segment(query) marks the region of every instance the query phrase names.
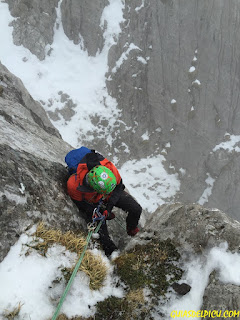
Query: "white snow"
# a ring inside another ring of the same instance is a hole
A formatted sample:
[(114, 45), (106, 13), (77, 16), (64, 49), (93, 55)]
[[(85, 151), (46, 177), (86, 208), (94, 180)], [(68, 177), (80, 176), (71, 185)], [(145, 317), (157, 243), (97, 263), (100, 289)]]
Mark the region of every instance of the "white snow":
[(147, 130), (141, 137), (144, 141), (149, 140), (149, 134)]
[(145, 60), (143, 57), (139, 56), (137, 57), (137, 61), (138, 61), (144, 64), (147, 64), (146, 58)]
[(128, 59), (129, 53), (133, 50), (138, 50), (142, 51), (141, 49), (132, 43), (129, 46), (128, 44), (128, 49), (124, 52), (123, 52), (121, 56), (117, 61), (115, 66), (112, 70), (113, 73), (116, 73), (119, 68), (120, 68), (124, 61)]
[(59, 91), (67, 93), (76, 105), (74, 109), (75, 113), (73, 117), (69, 120), (65, 120), (62, 115), (58, 113), (59, 120), (53, 122), (62, 135), (63, 139), (75, 147), (79, 146), (84, 138), (88, 135), (89, 141), (94, 138), (92, 134), (97, 129), (90, 119), (97, 114), (102, 119), (108, 120), (109, 124), (105, 127), (101, 127), (101, 135), (105, 137), (110, 145), (112, 142), (111, 134), (116, 126), (116, 124), (120, 111), (116, 108), (118, 103), (108, 94), (105, 83), (106, 79), (105, 74), (108, 70), (108, 52), (111, 46), (116, 43), (116, 39), (121, 31), (120, 23), (124, 21), (123, 14), (124, 3), (120, 0), (110, 0), (108, 6), (104, 9), (101, 20), (102, 27), (105, 20), (107, 27), (104, 33), (105, 43), (102, 52), (96, 54), (96, 57), (89, 57), (86, 51), (83, 50), (68, 39), (64, 33), (61, 21), (60, 0), (57, 11), (57, 22), (59, 26), (54, 28), (54, 40), (52, 45), (46, 47), (46, 52), (52, 49), (50, 56), (46, 56), (45, 60), (40, 61), (26, 49), (22, 46), (14, 46), (12, 39), (12, 28), (8, 25), (13, 19), (10, 14), (6, 3), (0, 3), (0, 19), (1, 41), (5, 44), (0, 46), (0, 60), (8, 69), (21, 79), (28, 90), (35, 100), (42, 101), (45, 103), (45, 110), (53, 112), (64, 108), (65, 104), (60, 101)]
[(215, 146), (213, 150), (214, 152), (221, 149), (226, 150), (229, 152), (235, 151), (236, 152), (240, 152), (240, 147), (236, 145), (240, 142), (240, 135), (231, 135), (227, 133), (224, 135), (229, 137), (228, 141), (221, 142), (221, 143)]
[[(22, 306), (19, 315), (19, 320), (31, 319), (46, 320), (52, 317), (56, 309), (56, 301), (54, 304), (53, 299), (58, 302), (67, 284), (61, 281), (62, 276), (61, 269), (73, 267), (77, 260), (77, 255), (68, 251), (63, 247), (59, 245), (55, 245), (48, 249), (46, 257), (41, 256), (34, 249), (27, 254), (29, 248), (25, 245), (30, 245), (33, 240), (33, 236), (23, 233), (17, 243), (12, 247), (7, 256), (0, 265), (0, 278), (1, 288), (4, 288), (4, 294), (0, 295), (0, 317), (6, 310), (11, 311), (20, 303)], [(70, 317), (80, 315), (84, 317), (88, 317), (94, 314), (96, 302), (103, 300), (111, 295), (119, 297), (123, 295), (122, 290), (115, 287), (112, 282), (112, 276), (113, 268), (110, 264), (108, 259), (102, 256), (103, 260), (106, 264), (108, 268), (108, 275), (103, 287), (99, 290), (93, 291), (89, 289), (89, 279), (82, 271), (78, 273), (60, 311)], [(93, 249), (92, 254), (101, 254), (99, 250)], [(54, 284), (53, 281), (59, 279), (59, 283)]]
[(207, 174), (208, 178), (205, 181), (208, 186), (204, 191), (199, 200), (198, 201), (199, 204), (202, 205), (208, 202), (208, 198), (211, 196), (213, 187), (214, 185), (215, 179), (212, 178), (208, 172)]
[(180, 168), (179, 171), (182, 175), (182, 176), (186, 174), (186, 169)]
[(201, 82), (197, 79), (193, 81), (192, 84), (194, 85), (195, 84), (199, 86), (201, 85)]
[(19, 190), (21, 193), (22, 194), (26, 193), (25, 192), (25, 187), (23, 183), (20, 183), (20, 187)]
[[(27, 197), (23, 195), (25, 193), (19, 192), (22, 194), (17, 194), (13, 191), (4, 190), (4, 192), (1, 192), (0, 190), (0, 197), (5, 196), (8, 200), (13, 201), (17, 204), (22, 205), (26, 204), (27, 200)], [(20, 192), (20, 189), (19, 190)]]
[[(218, 271), (217, 275), (220, 281), (237, 285), (240, 285), (240, 253), (233, 253), (229, 252), (227, 243), (224, 243), (219, 246), (213, 248), (208, 252), (203, 255), (192, 257), (192, 260), (184, 266), (186, 272), (181, 281), (187, 283), (192, 287), (190, 291), (187, 295), (180, 297), (175, 296), (174, 294), (169, 304), (165, 305), (163, 309), (170, 316), (166, 319), (172, 319), (175, 314), (181, 310), (184, 311), (188, 311), (192, 310), (196, 312), (201, 309), (204, 291), (208, 283), (209, 276), (214, 269)], [(181, 319), (196, 319), (196, 317), (181, 317)]]
[[(60, 298), (65, 288), (66, 284), (61, 280), (62, 276), (61, 269), (74, 266), (77, 259), (77, 255), (68, 251), (63, 247), (59, 245), (53, 245), (47, 252), (46, 257), (41, 256), (34, 250), (28, 251), (33, 239), (29, 233), (22, 234), (17, 243), (11, 249), (6, 257), (0, 265), (0, 278), (1, 288), (4, 288), (4, 294), (0, 295), (0, 318), (6, 311), (11, 311), (21, 303), (21, 307), (18, 320), (32, 319), (45, 320), (52, 317), (56, 309), (56, 303)], [(185, 271), (180, 283), (185, 282), (191, 286), (191, 290), (187, 295), (179, 297), (173, 291), (168, 294), (168, 302), (159, 308), (167, 315), (166, 320), (170, 319), (180, 311), (197, 311), (201, 309), (204, 291), (208, 283), (209, 276), (213, 270), (217, 270), (217, 276), (221, 282), (240, 285), (240, 254), (228, 252), (228, 243), (222, 243), (221, 245), (203, 253), (203, 254), (190, 257), (189, 261), (182, 266)], [(102, 256), (102, 257), (108, 268), (108, 275), (103, 287), (99, 290), (93, 291), (89, 289), (89, 281), (87, 276), (82, 271), (78, 273), (62, 306), (61, 312), (70, 317), (78, 316), (87, 317), (93, 316), (97, 302), (102, 301), (110, 296), (123, 297), (123, 289), (115, 286), (116, 280), (113, 274), (113, 268), (109, 260)], [(101, 254), (98, 250), (94, 249), (92, 254)], [(53, 280), (59, 280), (55, 284)]]
[(165, 159), (163, 155), (154, 156), (145, 158), (138, 161), (134, 160), (127, 161), (119, 170), (122, 177), (123, 177), (123, 181), (129, 191), (141, 204), (143, 208), (149, 212), (154, 212), (158, 206), (164, 203), (172, 198), (180, 188), (180, 182), (178, 178), (178, 174), (170, 174), (166, 171), (164, 167), (164, 163)]
[(141, 10), (143, 7), (144, 9), (144, 0), (142, 0), (142, 2), (141, 6), (135, 8), (136, 13), (137, 12)]
[(190, 73), (192, 73), (197, 69), (193, 66), (191, 66), (189, 70)]

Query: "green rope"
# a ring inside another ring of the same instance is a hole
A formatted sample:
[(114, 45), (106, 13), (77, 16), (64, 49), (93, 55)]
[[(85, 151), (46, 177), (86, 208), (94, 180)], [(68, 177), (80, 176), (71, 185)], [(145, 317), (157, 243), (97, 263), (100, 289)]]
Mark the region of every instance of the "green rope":
[(115, 219), (117, 223), (121, 226), (124, 231), (125, 229), (125, 228), (121, 222), (121, 220), (117, 217), (115, 215)]
[(52, 320), (56, 320), (61, 308), (70, 288), (75, 277), (81, 264), (83, 259), (89, 243), (92, 235), (93, 233), (97, 233), (99, 230), (103, 222), (104, 221), (100, 221), (96, 229), (94, 230), (89, 231), (88, 235), (86, 240), (87, 242), (75, 267), (73, 272), (63, 293), (59, 302), (56, 310), (52, 318)]

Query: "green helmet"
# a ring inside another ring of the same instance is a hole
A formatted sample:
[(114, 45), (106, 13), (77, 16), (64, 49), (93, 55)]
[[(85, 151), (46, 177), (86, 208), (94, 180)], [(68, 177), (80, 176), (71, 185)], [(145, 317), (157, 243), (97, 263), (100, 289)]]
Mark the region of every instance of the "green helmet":
[(115, 188), (117, 183), (116, 178), (112, 171), (108, 168), (104, 166), (100, 165), (98, 165), (91, 169), (87, 175), (87, 180), (89, 185), (97, 192), (101, 194), (108, 194), (112, 192)]

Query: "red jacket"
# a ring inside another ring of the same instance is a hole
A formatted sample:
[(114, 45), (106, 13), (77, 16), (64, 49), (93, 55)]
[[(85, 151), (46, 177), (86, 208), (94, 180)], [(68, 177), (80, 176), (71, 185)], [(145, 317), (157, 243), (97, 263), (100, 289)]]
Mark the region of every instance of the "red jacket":
[[(105, 200), (107, 202), (112, 202), (113, 206), (120, 197), (116, 195), (124, 189), (121, 177), (116, 167), (107, 159), (97, 153), (94, 153), (89, 155), (91, 156), (86, 155), (79, 164), (77, 168), (77, 173), (70, 176), (67, 183), (67, 187), (68, 193), (72, 199), (79, 201), (84, 201), (95, 204), (99, 202), (103, 195), (98, 193), (89, 187), (85, 186), (83, 182), (86, 175), (95, 165), (102, 165), (107, 167), (113, 172), (115, 176), (117, 181), (117, 185), (113, 192), (109, 194)], [(94, 157), (95, 154), (94, 162), (93, 160), (91, 163), (91, 159), (88, 163), (88, 157)], [(97, 156), (97, 162), (95, 161)], [(89, 164), (90, 161), (90, 166)]]

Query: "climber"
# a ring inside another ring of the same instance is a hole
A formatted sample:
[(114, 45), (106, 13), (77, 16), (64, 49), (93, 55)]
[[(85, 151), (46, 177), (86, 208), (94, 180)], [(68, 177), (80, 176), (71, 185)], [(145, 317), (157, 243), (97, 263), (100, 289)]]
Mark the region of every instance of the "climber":
[[(126, 229), (128, 235), (134, 236), (139, 232), (138, 223), (142, 210), (141, 206), (138, 203), (131, 195), (124, 190), (125, 187), (122, 181), (122, 179), (116, 167), (108, 160), (98, 153), (91, 149), (90, 152), (85, 155), (78, 164), (76, 172), (69, 177), (67, 184), (68, 193), (73, 201), (78, 207), (80, 213), (87, 223), (92, 222), (92, 217), (94, 209), (98, 207), (100, 200), (103, 204), (101, 211), (106, 220), (112, 220), (115, 216), (112, 210), (114, 206), (120, 208), (128, 214), (126, 218)], [(99, 231), (99, 240), (106, 255), (110, 256), (117, 248), (109, 235), (106, 223), (103, 223)]]

